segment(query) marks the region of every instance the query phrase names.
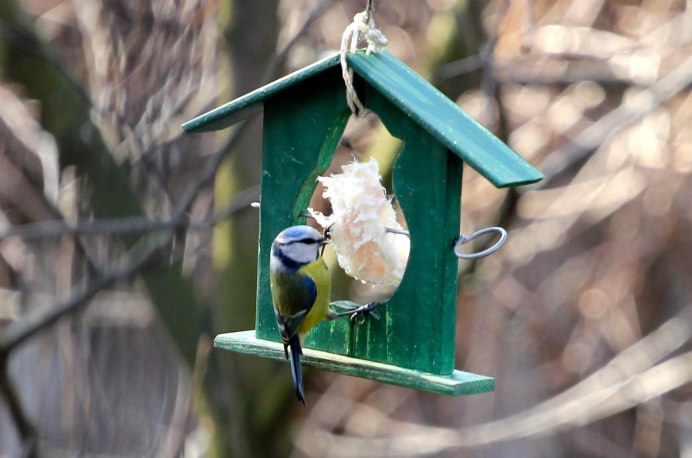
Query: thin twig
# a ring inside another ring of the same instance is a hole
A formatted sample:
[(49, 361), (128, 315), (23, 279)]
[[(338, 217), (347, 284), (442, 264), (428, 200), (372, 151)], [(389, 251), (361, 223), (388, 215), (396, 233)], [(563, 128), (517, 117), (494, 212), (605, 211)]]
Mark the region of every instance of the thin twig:
[(11, 379), (9, 372), (9, 359), (7, 354), (0, 354), (0, 392), (7, 407), (14, 423), (21, 441), (21, 457), (32, 458), (37, 456), (37, 437), (36, 432), (25, 411), (20, 400), (16, 389)]
[(173, 235), (169, 233), (154, 244), (150, 245), (141, 254), (137, 254), (139, 246), (137, 244), (124, 258), (125, 262), (121, 262), (121, 267), (114, 268), (98, 276), (86, 286), (79, 289), (73, 289), (68, 296), (45, 308), (38, 308), (24, 316), (19, 320), (3, 328), (0, 334), (0, 354), (5, 354), (34, 335), (39, 331), (53, 324), (63, 317), (78, 310), (103, 289), (109, 287), (117, 282), (131, 278), (150, 262), (165, 248), (169, 245)]
[(525, 0), (524, 11), (521, 28), (521, 49), (523, 53), (528, 53), (533, 46), (534, 24), (535, 20), (534, 16), (535, 0)]
[[(174, 235), (171, 229), (155, 243), (150, 245), (138, 255), (138, 244), (125, 256), (121, 267), (112, 269), (102, 273), (87, 285), (79, 290), (73, 289), (67, 297), (46, 308), (39, 309), (2, 329), (0, 333), (0, 354), (6, 354), (14, 348), (43, 329), (53, 324), (63, 317), (75, 312), (84, 306), (101, 290), (121, 281), (132, 278), (142, 270), (160, 254), (168, 248)], [(219, 167), (237, 140), (242, 129), (238, 127), (233, 133), (228, 145), (228, 149), (219, 150), (209, 158), (198, 179), (192, 183), (188, 187), (182, 194), (178, 204), (173, 211), (169, 224), (174, 228), (179, 226), (196, 197), (200, 189), (207, 185), (213, 178)], [(150, 243), (150, 237), (145, 237), (139, 242)]]
[(160, 220), (153, 220), (147, 217), (104, 218), (92, 221), (79, 221), (75, 223), (69, 223), (63, 220), (50, 220), (10, 227), (4, 231), (0, 232), (0, 240), (15, 237), (25, 240), (34, 240), (68, 235), (89, 236), (118, 235), (127, 235), (139, 233), (181, 229), (200, 230), (209, 228), (221, 221), (249, 207), (252, 202), (259, 197), (259, 186), (253, 186), (236, 195), (230, 204), (225, 208), (216, 212), (209, 218), (199, 221), (192, 221), (182, 217), (177, 221), (172, 218)]
[(326, 0), (314, 7), (310, 12), (307, 18), (300, 28), (281, 50), (275, 56), (268, 65), (267, 69), (263, 75), (263, 82), (268, 83), (276, 77), (278, 70), (286, 60), (290, 52), (299, 40), (302, 39), (305, 34), (314, 21), (320, 17), (326, 10), (336, 2), (336, 0)]
[(436, 79), (441, 80), (449, 79), (467, 74), (481, 69), (484, 65), (484, 57), (479, 54), (474, 54), (455, 61), (444, 64), (439, 67), (436, 73)]

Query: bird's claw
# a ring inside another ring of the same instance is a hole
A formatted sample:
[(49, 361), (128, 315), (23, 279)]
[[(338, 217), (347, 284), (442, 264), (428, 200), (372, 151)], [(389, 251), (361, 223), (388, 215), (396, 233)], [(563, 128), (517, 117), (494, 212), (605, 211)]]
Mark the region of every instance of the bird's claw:
[(384, 303), (380, 302), (373, 302), (362, 305), (356, 305), (352, 302), (348, 301), (340, 301), (330, 304), (334, 307), (346, 311), (338, 312), (332, 312), (329, 318), (332, 319), (348, 316), (351, 322), (360, 324), (364, 323), (366, 317), (370, 317), (379, 320), (380, 316), (378, 312), (375, 309)]
[(380, 315), (375, 309), (382, 303), (378, 302), (372, 302), (360, 306), (351, 312), (350, 319), (351, 322), (360, 324), (364, 323), (365, 319), (370, 316), (375, 319), (379, 321)]

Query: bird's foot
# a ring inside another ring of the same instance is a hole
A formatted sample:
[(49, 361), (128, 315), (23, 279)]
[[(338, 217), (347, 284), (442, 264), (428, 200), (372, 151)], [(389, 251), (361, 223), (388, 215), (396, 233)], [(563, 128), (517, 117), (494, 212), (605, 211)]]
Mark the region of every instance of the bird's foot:
[(359, 305), (349, 301), (338, 301), (331, 304), (334, 308), (342, 310), (338, 312), (331, 310), (327, 318), (331, 320), (347, 316), (350, 317), (351, 322), (355, 322), (362, 324), (365, 320), (365, 318), (372, 316), (372, 318), (379, 320), (380, 316), (376, 310), (379, 306), (385, 304), (382, 302), (372, 302), (363, 305)]

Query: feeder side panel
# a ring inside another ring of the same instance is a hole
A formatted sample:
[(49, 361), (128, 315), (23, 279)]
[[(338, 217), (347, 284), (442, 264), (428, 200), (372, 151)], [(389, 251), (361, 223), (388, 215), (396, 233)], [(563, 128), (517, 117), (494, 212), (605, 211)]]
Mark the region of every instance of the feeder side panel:
[(299, 213), (306, 208), (317, 184), (316, 178), (327, 169), (342, 135), (350, 113), (346, 105), (343, 86), (333, 82), (339, 81), (339, 69), (333, 68), (310, 79), (293, 85), (291, 89), (265, 100), (263, 159), (261, 185), (260, 228), (258, 272), (256, 332), (258, 338), (276, 341), (280, 340), (272, 305), (269, 278), (269, 257), (271, 244), (276, 235), (288, 226), (305, 223), (305, 218), (299, 217)]
[(404, 141), (404, 146), (395, 163), (393, 175), (393, 190), (406, 218), (411, 238), (411, 248), (408, 265), (400, 286), (390, 301), (388, 319), (391, 323), (389, 333), (409, 341), (389, 349), (396, 365), (439, 374), (450, 374), (454, 369), (458, 261), (451, 248), (453, 242), (459, 233), (462, 162), (443, 145), (414, 122), (376, 91), (369, 88), (367, 95), (368, 104), (379, 113), (382, 120), (391, 133)]
[[(450, 374), (454, 369), (454, 350), (457, 273), (457, 260), (452, 250), (452, 242), (458, 234), (460, 214), (461, 161), (396, 107), (367, 85), (364, 100), (365, 105), (378, 114), (392, 135), (404, 141), (404, 146), (396, 161), (393, 179), (395, 195), (403, 210), (412, 236), (412, 248), (404, 277), (393, 297), (379, 309), (380, 319), (366, 319), (363, 323), (354, 324), (344, 320), (319, 323), (305, 340), (305, 346), (351, 357), (370, 360), (434, 374)], [(350, 336), (343, 346), (340, 340), (343, 335)], [(363, 81), (357, 78), (357, 87), (364, 87)]]

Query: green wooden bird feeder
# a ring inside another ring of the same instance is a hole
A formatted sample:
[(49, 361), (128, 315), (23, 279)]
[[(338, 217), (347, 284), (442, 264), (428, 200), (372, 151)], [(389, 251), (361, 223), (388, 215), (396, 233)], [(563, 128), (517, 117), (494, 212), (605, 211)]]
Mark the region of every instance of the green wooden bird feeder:
[[(462, 163), (466, 162), (497, 187), (519, 186), (539, 181), (543, 176), (436, 89), (390, 53), (384, 51), (376, 54), (353, 53), (348, 55), (348, 64), (355, 72), (355, 86), (365, 106), (377, 114), (390, 133), (404, 143), (394, 165), (393, 191), (406, 217), (411, 238), (410, 260), (398, 289), (379, 311), (381, 318), (354, 324), (347, 319), (319, 323), (304, 340), (304, 365), (448, 395), (459, 395), (493, 391), (495, 384), (493, 378), (454, 369), (458, 260), (451, 248), (459, 233)], [(301, 213), (307, 207), (316, 185), (316, 180), (329, 166), (351, 113), (347, 105), (339, 58), (335, 55), (289, 75), (185, 123), (182, 128), (188, 132), (203, 132), (226, 128), (260, 111), (264, 112), (256, 330), (218, 335), (213, 343), (218, 348), (285, 360), (272, 306), (269, 281), (269, 254), (272, 240), (285, 227), (306, 222)]]

